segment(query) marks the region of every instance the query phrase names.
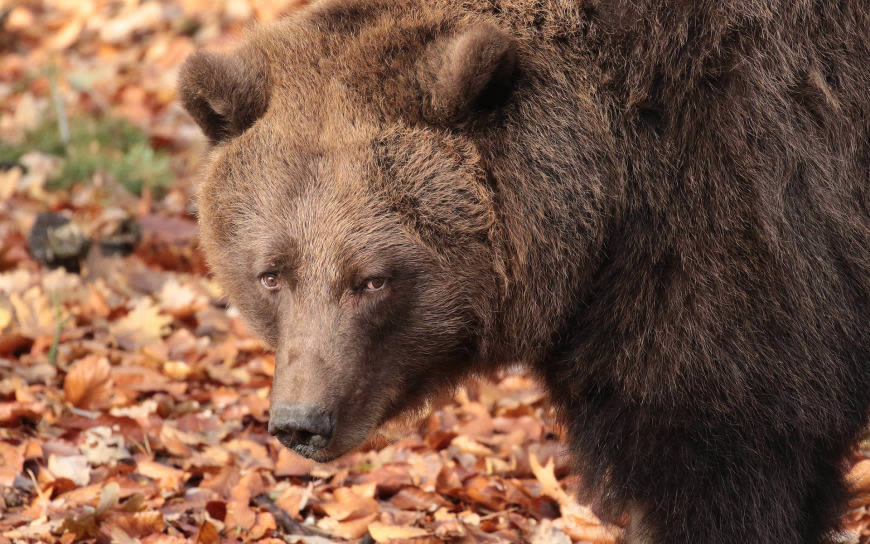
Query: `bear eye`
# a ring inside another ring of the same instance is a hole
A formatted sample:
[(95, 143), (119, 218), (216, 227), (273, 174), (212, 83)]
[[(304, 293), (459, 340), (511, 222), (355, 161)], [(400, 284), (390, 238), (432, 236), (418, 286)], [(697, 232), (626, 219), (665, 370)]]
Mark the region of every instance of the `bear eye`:
[(277, 273), (268, 272), (261, 275), (260, 277), (260, 281), (263, 287), (268, 290), (276, 290), (279, 286), (279, 281)]
[(369, 278), (364, 285), (364, 292), (376, 292), (382, 290), (386, 285), (388, 281), (384, 278)]

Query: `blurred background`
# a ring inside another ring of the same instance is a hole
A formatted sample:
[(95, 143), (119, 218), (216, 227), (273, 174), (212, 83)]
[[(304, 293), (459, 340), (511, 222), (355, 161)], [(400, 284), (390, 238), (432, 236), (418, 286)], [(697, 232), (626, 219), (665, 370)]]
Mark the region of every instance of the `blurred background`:
[[(577, 503), (559, 430), (541, 392), (526, 375), (496, 376), (494, 382), (473, 383), (430, 413), (329, 466), (311, 463), (284, 449), (266, 433), (269, 388), (275, 362), (266, 347), (250, 335), (210, 278), (196, 244), (196, 223), (191, 204), (196, 171), (207, 143), (175, 99), (178, 66), (196, 49), (229, 50), (252, 25), (268, 23), (301, 7), (301, 0), (0, 1), (0, 542), (270, 542), (456, 542), (613, 543), (620, 527), (603, 527), (590, 506)], [(869, 542), (870, 445), (862, 444), (849, 473), (858, 493), (845, 520), (845, 542)]]

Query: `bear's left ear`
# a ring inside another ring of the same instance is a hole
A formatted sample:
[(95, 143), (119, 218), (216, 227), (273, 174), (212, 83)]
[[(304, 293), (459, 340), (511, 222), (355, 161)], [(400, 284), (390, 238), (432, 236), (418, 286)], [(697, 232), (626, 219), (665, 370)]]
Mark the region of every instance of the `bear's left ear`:
[(482, 23), (468, 29), (445, 41), (436, 42), (421, 63), (420, 81), (429, 98), (424, 106), (424, 115), (431, 123), (446, 124), (462, 120), (474, 111), (492, 109), (501, 104), (510, 93), (516, 70), (516, 44), (514, 38), (491, 23)]
[(180, 70), (178, 82), (179, 95), (183, 105), (213, 144), (236, 137), (246, 130), (265, 113), (269, 102), (270, 87), (268, 71), (264, 61), (257, 54), (227, 55), (201, 51), (190, 56)]

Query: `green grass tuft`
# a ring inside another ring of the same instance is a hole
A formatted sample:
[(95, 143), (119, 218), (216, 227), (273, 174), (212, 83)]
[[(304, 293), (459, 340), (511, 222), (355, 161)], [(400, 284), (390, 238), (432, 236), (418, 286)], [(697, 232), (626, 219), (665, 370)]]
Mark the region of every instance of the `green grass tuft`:
[(88, 183), (96, 172), (104, 172), (133, 193), (140, 194), (143, 188), (148, 187), (158, 193), (162, 192), (172, 180), (168, 154), (150, 147), (147, 134), (126, 120), (107, 117), (75, 117), (70, 120), (70, 140), (63, 143), (55, 120), (47, 120), (26, 135), (21, 143), (13, 144), (0, 141), (0, 162), (16, 162), (26, 153), (33, 151), (59, 156), (64, 160), (59, 172), (47, 182), (50, 188), (65, 189), (77, 183)]

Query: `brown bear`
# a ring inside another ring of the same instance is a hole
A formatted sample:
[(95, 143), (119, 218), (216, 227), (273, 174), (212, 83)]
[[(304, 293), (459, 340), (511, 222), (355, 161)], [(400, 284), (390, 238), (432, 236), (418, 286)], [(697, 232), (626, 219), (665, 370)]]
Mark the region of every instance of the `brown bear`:
[(818, 543), (833, 540), (844, 497), (843, 465), (869, 414), (870, 382), (870, 6), (867, 0), (632, 0), (326, 0), (254, 33), (233, 55), (193, 54), (180, 73), (180, 99), (212, 143), (198, 192), (202, 244), (216, 276), (250, 325), (276, 349), (269, 431), (298, 453), (324, 462), (350, 451), (389, 419), (412, 410), (465, 377), (523, 360), (545, 383), (564, 421), (585, 494), (612, 517), (630, 513), (628, 543)]

